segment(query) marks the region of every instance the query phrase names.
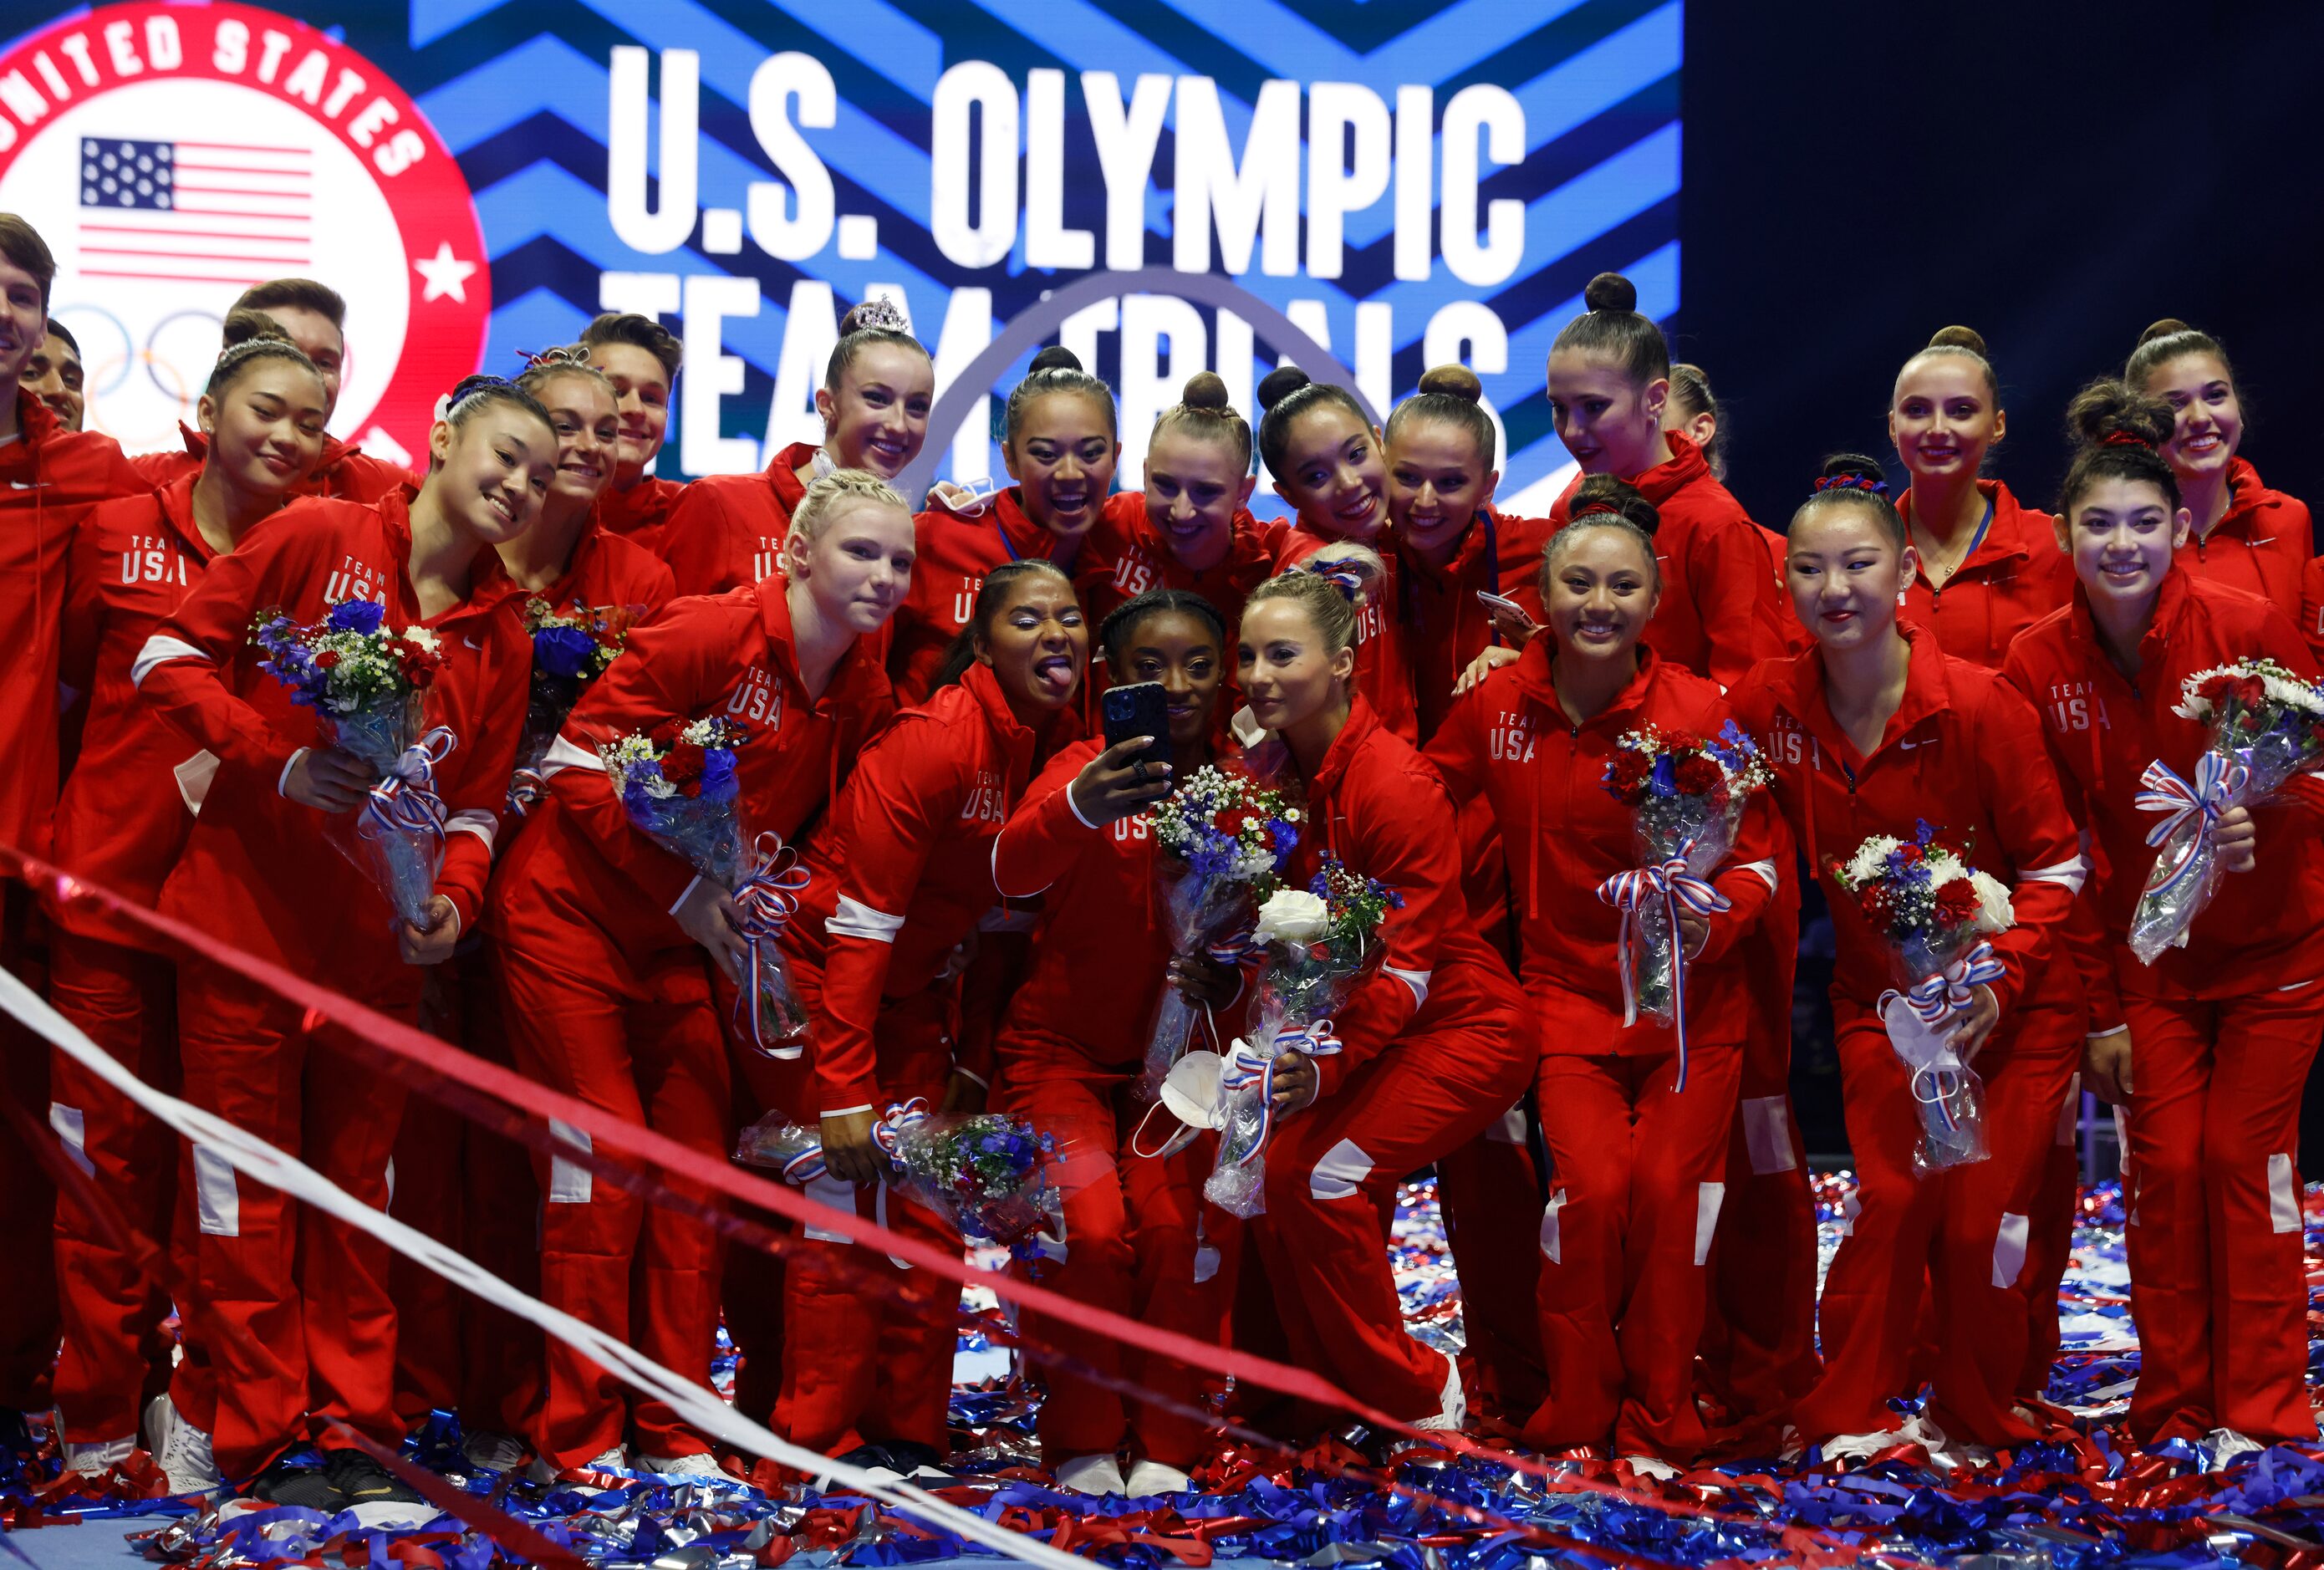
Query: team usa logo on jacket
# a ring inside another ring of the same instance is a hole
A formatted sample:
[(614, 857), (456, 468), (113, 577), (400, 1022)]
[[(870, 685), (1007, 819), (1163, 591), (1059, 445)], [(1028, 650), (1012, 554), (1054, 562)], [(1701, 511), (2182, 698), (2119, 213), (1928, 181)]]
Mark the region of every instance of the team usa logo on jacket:
[(166, 536), (134, 536), (126, 541), (121, 554), (121, 585), (131, 587), (143, 583), (189, 585), (189, 579), (183, 556), (176, 541)]
[(770, 733), (779, 730), (782, 717), (782, 697), (780, 689), (765, 669), (754, 666), (743, 674), (730, 695), (725, 706), (725, 715), (754, 729)]
[(324, 597), (325, 607), (347, 599), (364, 599), (385, 605), (383, 576), (376, 567), (347, 555), (332, 572), (327, 583)]
[(1821, 771), (1820, 748), (1814, 736), (1809, 734), (1795, 716), (1779, 710), (1773, 716), (1765, 748), (1771, 764), (1798, 767), (1803, 764), (1812, 771)]
[(2088, 731), (2094, 724), (2102, 728), (2111, 728), (2102, 696), (2098, 695), (2094, 683), (2085, 680), (2052, 682), (2043, 705), (2051, 724), (2061, 734)]
[(1536, 745), (1528, 716), (1521, 712), (1504, 709), (1499, 713), (1488, 733), (1488, 750), (1493, 761), (1524, 764), (1533, 760)]
[(964, 798), (958, 818), (964, 822), (981, 821), (999, 825), (1007, 817), (1007, 800), (1002, 776), (992, 770), (978, 769), (972, 787)]
[(101, 5), (32, 34), (0, 56), (0, 207), (33, 221), (56, 254), (60, 282), (51, 308), (81, 344), (88, 378), (90, 420), (132, 452), (175, 448), (179, 421), (190, 422), (227, 308), (249, 285), (285, 275), (320, 279), (347, 300), (346, 356), (333, 434), (399, 464), (423, 454), (437, 396), (478, 364), (492, 300), (486, 254), (468, 187), (457, 165), (410, 97), (371, 61), (306, 23), (251, 5), (137, 3)]

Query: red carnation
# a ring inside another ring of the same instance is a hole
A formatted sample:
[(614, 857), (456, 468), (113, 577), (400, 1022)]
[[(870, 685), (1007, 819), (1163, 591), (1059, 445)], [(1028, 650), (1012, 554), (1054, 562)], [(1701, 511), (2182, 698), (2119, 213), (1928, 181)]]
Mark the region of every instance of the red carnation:
[(1970, 921), (1978, 914), (1979, 903), (1975, 889), (1967, 878), (1960, 878), (1945, 883), (1937, 890), (1935, 899), (1936, 914), (1941, 922), (1950, 927), (1959, 927)]
[(314, 663), (317, 669), (327, 670), (333, 669), (341, 661), (341, 655), (336, 651), (326, 650), (315, 657)]
[(1663, 734), (1664, 751), (1675, 754), (1702, 751), (1703, 744), (1702, 740), (1692, 733), (1685, 731), (1673, 731)]
[(1694, 752), (1680, 756), (1674, 770), (1674, 781), (1679, 790), (1689, 795), (1708, 795), (1723, 783), (1725, 776), (1718, 763), (1705, 753)]
[(682, 789), (688, 783), (698, 783), (706, 766), (706, 751), (700, 744), (680, 740), (672, 745), (659, 763), (664, 779)]
[(1213, 827), (1216, 832), (1228, 836), (1240, 836), (1248, 827), (1258, 820), (1258, 815), (1247, 808), (1237, 808), (1222, 809), (1213, 815)]
[(1611, 764), (1609, 783), (1614, 794), (1627, 804), (1634, 805), (1643, 798), (1646, 780), (1651, 771), (1651, 764), (1642, 753), (1625, 750), (1617, 754)]
[(1903, 864), (1908, 865), (1916, 864), (1923, 860), (1923, 849), (1917, 843), (1908, 842), (1900, 845), (1896, 853)]
[(1894, 892), (1885, 882), (1874, 882), (1864, 886), (1858, 894), (1859, 909), (1868, 920), (1877, 928), (1885, 929), (1892, 923), (1895, 914)]
[(2216, 706), (2227, 699), (2234, 679), (2223, 673), (2209, 678), (2198, 688), (2198, 696), (2207, 702)]
[(437, 673), (434, 664), (425, 664), (407, 670), (407, 677), (414, 688), (423, 690), (431, 686)]
[(2264, 705), (2266, 698), (2266, 689), (2263, 679), (2254, 674), (2236, 679), (2230, 694), (2234, 700), (2247, 708), (2256, 708)]

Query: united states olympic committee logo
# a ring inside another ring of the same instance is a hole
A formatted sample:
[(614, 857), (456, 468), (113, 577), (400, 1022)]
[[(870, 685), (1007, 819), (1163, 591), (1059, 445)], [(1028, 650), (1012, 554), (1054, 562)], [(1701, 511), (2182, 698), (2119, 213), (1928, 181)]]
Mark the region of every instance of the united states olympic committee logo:
[(366, 59), (304, 23), (250, 5), (143, 3), (100, 5), (32, 35), (0, 57), (0, 209), (24, 215), (56, 250), (60, 272), (51, 309), (80, 342), (90, 384), (90, 422), (136, 451), (174, 445), (176, 422), (189, 416), (217, 351), (222, 314), (248, 284), (281, 275), (312, 276), (347, 299), (347, 358), (332, 432), (397, 462), (421, 453), (438, 396), (478, 364), (491, 309), (488, 263), (470, 191), (456, 162), (409, 97)]

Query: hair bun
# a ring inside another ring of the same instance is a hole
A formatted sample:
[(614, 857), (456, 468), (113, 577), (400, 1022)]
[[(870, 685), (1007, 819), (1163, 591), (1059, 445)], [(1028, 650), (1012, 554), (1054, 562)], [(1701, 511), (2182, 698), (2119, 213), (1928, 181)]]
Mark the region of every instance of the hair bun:
[(2137, 341), (2139, 346), (2159, 338), (2190, 332), (2193, 330), (2187, 323), (2177, 319), (2162, 319), (2147, 327), (2142, 333)]
[(1638, 295), (1635, 285), (1622, 274), (1609, 272), (1598, 274), (1590, 281), (1583, 292), (1585, 306), (1591, 312), (1607, 311), (1636, 312)]
[(1962, 349), (1984, 358), (1987, 356), (1987, 344), (1979, 333), (1969, 328), (1957, 325), (1943, 328), (1932, 337), (1927, 346), (1930, 349), (1950, 348)]
[(2080, 443), (2089, 447), (2126, 439), (2159, 449), (2172, 435), (2176, 417), (2168, 403), (2113, 378), (2102, 378), (2085, 386), (2070, 403), (2067, 415), (2069, 428)]
[(1230, 392), (1223, 378), (1212, 371), (1196, 372), (1186, 381), (1182, 390), (1181, 402), (1185, 407), (1210, 410), (1227, 410), (1230, 406)]
[(1312, 382), (1306, 373), (1295, 365), (1278, 367), (1267, 374), (1259, 384), (1256, 394), (1259, 402), (1263, 410), (1270, 410), (1284, 399)]
[(1862, 454), (1841, 453), (1830, 456), (1823, 461), (1813, 491), (1820, 492), (1834, 488), (1859, 490), (1877, 495), (1886, 495), (1887, 491), (1885, 472), (1877, 460)]
[(1473, 403), (1481, 402), (1482, 393), (1481, 383), (1474, 372), (1466, 365), (1455, 363), (1429, 368), (1420, 378), (1417, 390), (1420, 393), (1450, 397)]
[(1044, 347), (1034, 356), (1028, 368), (1028, 375), (1050, 370), (1063, 369), (1079, 372), (1084, 368), (1078, 357), (1069, 349), (1061, 345)]
[(1568, 516), (1571, 521), (1593, 513), (1610, 514), (1629, 523), (1652, 540), (1658, 532), (1659, 511), (1635, 487), (1615, 476), (1602, 474), (1585, 476), (1570, 499)]
[(447, 407), (456, 406), (473, 394), (491, 388), (508, 387), (513, 385), (508, 378), (484, 373), (475, 373), (463, 378), (452, 389), (447, 399)]

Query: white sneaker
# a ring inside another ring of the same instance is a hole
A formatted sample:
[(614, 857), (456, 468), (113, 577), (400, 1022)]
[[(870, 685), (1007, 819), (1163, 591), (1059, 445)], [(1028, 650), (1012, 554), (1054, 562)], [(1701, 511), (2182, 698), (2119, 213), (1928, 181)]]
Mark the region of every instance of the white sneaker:
[(2265, 1445), (2236, 1431), (2222, 1427), (2210, 1431), (2200, 1444), (2200, 1449), (2209, 1453), (2211, 1459), (2206, 1470), (2213, 1472), (2222, 1471), (2237, 1457), (2266, 1449)]
[(461, 1448), (464, 1459), (475, 1470), (501, 1473), (509, 1473), (523, 1465), (527, 1454), (525, 1445), (513, 1436), (497, 1431), (478, 1429), (464, 1433)]
[(1673, 1479), (1681, 1475), (1679, 1469), (1657, 1457), (1645, 1455), (1634, 1455), (1621, 1458), (1637, 1476), (1662, 1481)]
[(1416, 1429), (1441, 1431), (1459, 1431), (1467, 1422), (1468, 1412), (1457, 1360), (1447, 1357), (1448, 1373), (1440, 1398), (1440, 1410), (1438, 1414), (1420, 1419), (1412, 1425)]
[(1124, 1492), (1130, 1498), (1138, 1499), (1191, 1492), (1195, 1487), (1189, 1474), (1173, 1466), (1150, 1459), (1137, 1461), (1126, 1475)]
[(214, 1457), (210, 1436), (190, 1425), (178, 1410), (166, 1391), (150, 1401), (144, 1415), (145, 1437), (171, 1495), (208, 1497), (218, 1490), (222, 1480)]
[(1093, 1454), (1074, 1457), (1056, 1468), (1056, 1485), (1059, 1490), (1093, 1496), (1125, 1496), (1130, 1491), (1116, 1457), (1111, 1454)]
[(657, 1475), (724, 1478), (727, 1476), (713, 1454), (704, 1452), (680, 1456), (660, 1456), (641, 1453), (637, 1458), (637, 1470)]
[(66, 1471), (93, 1477), (100, 1476), (126, 1462), (136, 1448), (134, 1435), (109, 1441), (82, 1443), (68, 1442), (64, 1445)]
[[(579, 1470), (624, 1472), (630, 1470), (630, 1460), (624, 1449), (617, 1445), (581, 1464)], [(527, 1467), (527, 1475), (534, 1483), (553, 1483), (565, 1469), (546, 1455), (536, 1455)]]

